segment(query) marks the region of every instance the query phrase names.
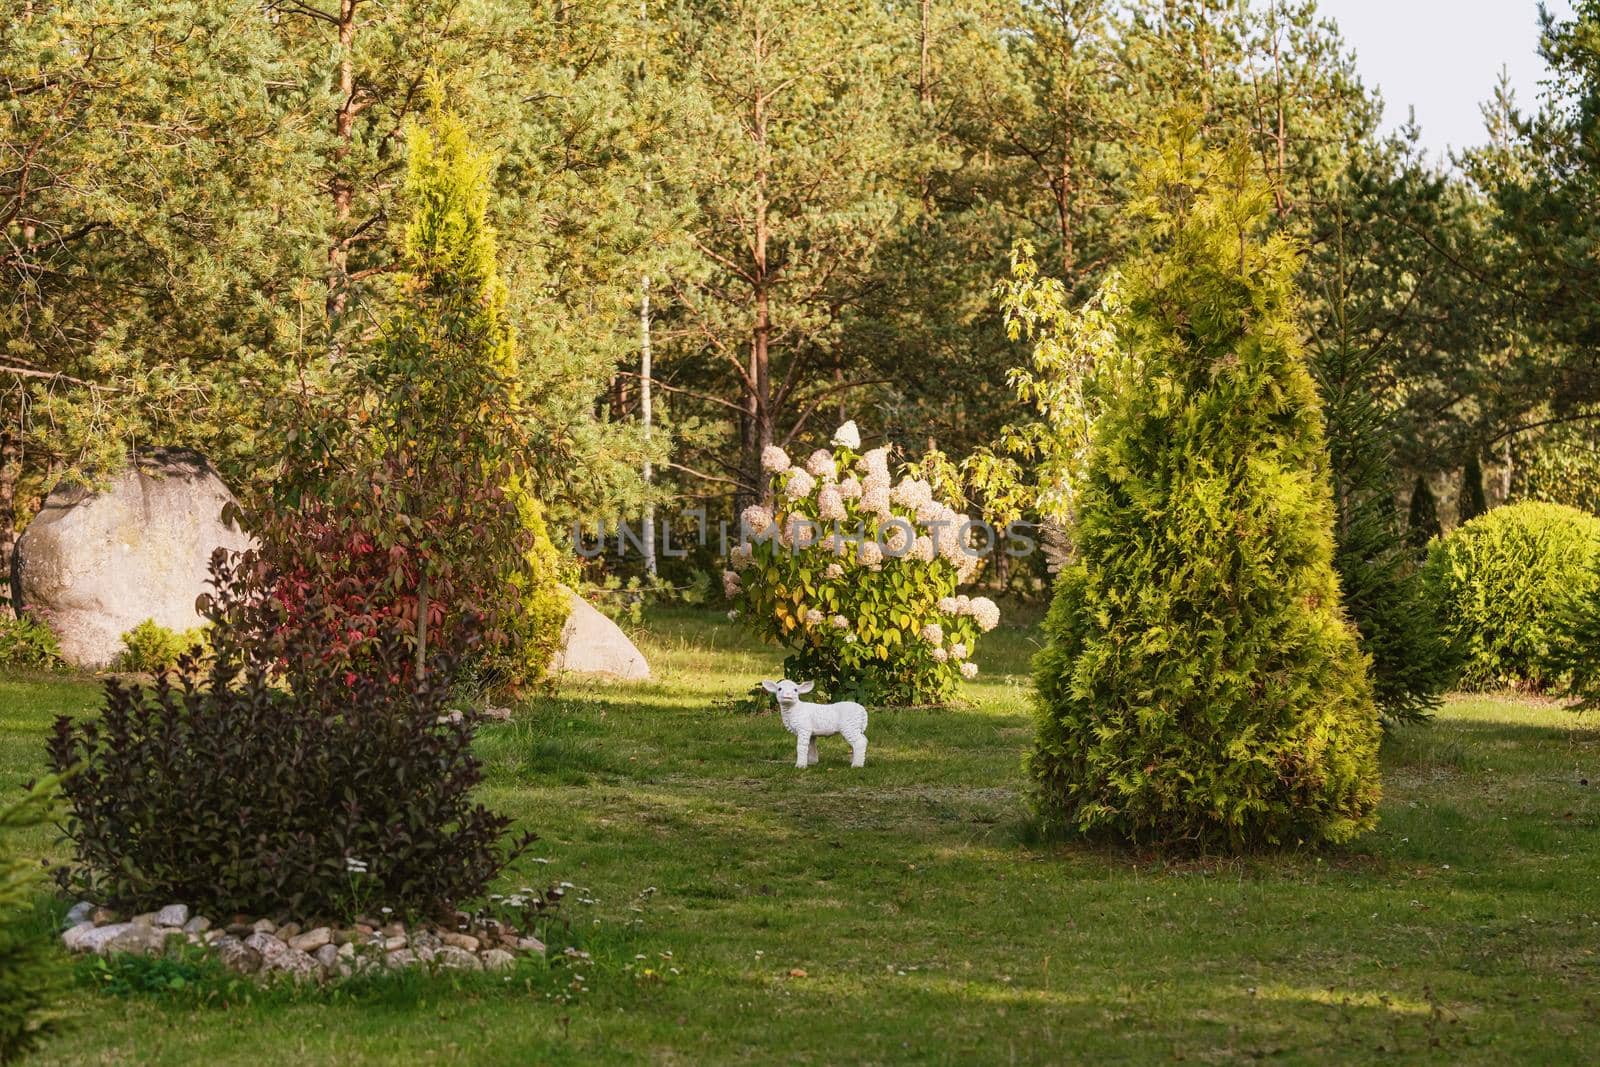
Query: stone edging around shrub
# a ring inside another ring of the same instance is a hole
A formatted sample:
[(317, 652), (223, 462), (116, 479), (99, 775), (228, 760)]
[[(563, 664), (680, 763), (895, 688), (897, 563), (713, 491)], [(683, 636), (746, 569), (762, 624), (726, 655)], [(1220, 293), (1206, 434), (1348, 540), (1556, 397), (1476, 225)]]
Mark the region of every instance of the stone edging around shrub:
[(162, 955), (172, 942), (200, 946), (233, 972), (266, 977), (285, 972), (298, 981), (330, 981), (371, 970), (422, 967), (473, 971), (498, 970), (514, 966), (519, 956), (544, 953), (546, 947), (538, 939), (521, 935), (493, 920), (471, 920), (462, 915), (461, 930), (448, 930), (429, 925), (409, 929), (401, 921), (382, 924), (361, 919), (347, 926), (322, 925), (303, 930), (297, 922), (278, 925), (266, 918), (251, 921), (240, 915), (223, 927), (200, 915), (192, 916), (187, 905), (175, 904), (125, 920), (116, 912), (84, 900), (70, 909), (61, 942), (74, 953)]

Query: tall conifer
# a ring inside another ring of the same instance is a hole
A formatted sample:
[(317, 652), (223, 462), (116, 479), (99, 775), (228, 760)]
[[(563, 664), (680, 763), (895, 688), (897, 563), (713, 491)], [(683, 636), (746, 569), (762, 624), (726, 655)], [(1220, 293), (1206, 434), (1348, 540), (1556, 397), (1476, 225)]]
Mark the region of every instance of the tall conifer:
[(1344, 614), (1333, 559), (1333, 509), (1321, 410), (1300, 342), (1294, 279), (1300, 258), (1286, 238), (1264, 236), (1273, 199), (1243, 150), (1217, 153), (1201, 146), (1191, 120), (1182, 118), (1164, 128), (1160, 151), (1145, 165), (1137, 208), (1146, 228), (1121, 277), (1118, 332), (1128, 365), (1107, 374), (1111, 395), (1095, 435), (1076, 529), (1077, 559), (1062, 571), (1045, 629), (1050, 643), (1035, 660), (1039, 734), (1027, 762), (1040, 821), (1051, 828), (1179, 847), (1232, 849), (1350, 839), (1374, 824), (1380, 790), (1377, 765), (1378, 717), (1355, 631)]

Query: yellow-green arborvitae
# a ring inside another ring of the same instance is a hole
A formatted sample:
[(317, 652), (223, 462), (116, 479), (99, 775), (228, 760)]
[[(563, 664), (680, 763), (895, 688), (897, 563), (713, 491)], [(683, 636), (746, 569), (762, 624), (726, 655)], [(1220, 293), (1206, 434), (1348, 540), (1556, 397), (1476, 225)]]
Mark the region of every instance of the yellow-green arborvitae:
[(1286, 238), (1266, 235), (1270, 196), (1243, 150), (1208, 151), (1184, 118), (1168, 123), (1143, 173), (1136, 211), (1144, 223), (1142, 239), (1115, 280), (1120, 365), (1100, 370), (1106, 412), (1097, 422), (1072, 535), (1075, 556), (1061, 572), (1045, 627), (1049, 645), (1035, 659), (1039, 733), (1026, 762), (1037, 814), (1045, 828), (1165, 847), (1229, 851), (1349, 840), (1374, 825), (1380, 790), (1377, 752), (1380, 730), (1365, 659), (1342, 606), (1333, 559), (1333, 512), (1322, 413), (1301, 345), (1294, 279), (1299, 255)]

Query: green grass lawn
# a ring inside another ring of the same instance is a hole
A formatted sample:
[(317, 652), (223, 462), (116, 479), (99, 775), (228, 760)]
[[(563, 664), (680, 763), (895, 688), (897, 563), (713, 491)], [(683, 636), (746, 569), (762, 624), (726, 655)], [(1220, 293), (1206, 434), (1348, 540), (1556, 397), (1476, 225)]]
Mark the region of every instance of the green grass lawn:
[[(1600, 725), (1551, 704), (1475, 698), (1453, 700), (1436, 723), (1385, 743), (1382, 826), (1348, 850), (1223, 861), (1167, 861), (1155, 855), (1026, 842), (1018, 760), (1031, 735), (1026, 667), (1032, 635), (1002, 626), (982, 648), (985, 671), (953, 710), (874, 713), (867, 768), (851, 771), (842, 741), (823, 739), (821, 766), (800, 773), (776, 714), (736, 714), (726, 702), (775, 670), (778, 655), (745, 642), (718, 616), (672, 612), (655, 617), (643, 644), (659, 680), (641, 686), (573, 685), (481, 733), (488, 799), (543, 838), (506, 884), (565, 879), (591, 891), (594, 904), (570, 903), (568, 938), (593, 959), (555, 962), (539, 982), (411, 983), (391, 994), (334, 1001), (307, 996), (225, 1008), (142, 994), (112, 995), (79, 987), (73, 1027), (36, 1060), (62, 1064), (1009, 1063), (1272, 1059), (1284, 1062), (1570, 1063), (1600, 1059)], [(49, 718), (94, 707), (97, 691), (85, 682), (0, 681), (0, 791), (39, 773)], [(42, 834), (29, 847), (55, 849)]]

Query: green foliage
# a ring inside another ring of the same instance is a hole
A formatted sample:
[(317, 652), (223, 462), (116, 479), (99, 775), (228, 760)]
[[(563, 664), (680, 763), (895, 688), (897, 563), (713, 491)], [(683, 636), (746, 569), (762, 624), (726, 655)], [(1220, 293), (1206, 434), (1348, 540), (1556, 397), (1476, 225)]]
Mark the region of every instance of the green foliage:
[(1077, 556), (1062, 570), (1044, 631), (1050, 643), (1035, 660), (1039, 733), (1026, 762), (1038, 815), (1045, 828), (1177, 847), (1235, 849), (1350, 840), (1376, 821), (1378, 719), (1356, 633), (1344, 617), (1333, 559), (1333, 510), (1318, 398), (1300, 346), (1294, 278), (1300, 262), (1288, 240), (1261, 236), (1272, 198), (1241, 148), (1223, 154), (1203, 149), (1186, 119), (1178, 119), (1146, 166), (1137, 205), (1146, 230), (1140, 249), (1123, 267), (1118, 337), (1131, 365), (1120, 369), (1096, 428), (1073, 539)]
[(1436, 498), (1425, 475), (1419, 474), (1413, 484), (1409, 506), (1407, 522), (1408, 537), (1416, 548), (1424, 548), (1442, 534), (1442, 525), (1438, 514)]
[(131, 672), (163, 674), (177, 668), (182, 657), (203, 655), (207, 645), (207, 633), (203, 626), (179, 632), (158, 624), (152, 619), (147, 619), (121, 636), (124, 649), (115, 662), (116, 669)]
[(1456, 664), (1437, 627), (1423, 589), (1418, 556), (1408, 541), (1395, 500), (1395, 477), (1390, 454), (1394, 423), (1377, 396), (1386, 340), (1374, 339), (1373, 320), (1384, 315), (1385, 303), (1369, 304), (1361, 287), (1362, 264), (1357, 250), (1349, 247), (1364, 235), (1345, 224), (1342, 212), (1336, 208), (1330, 240), (1317, 251), (1326, 260), (1311, 272), (1326, 279), (1322, 303), (1324, 319), (1310, 340), (1311, 365), (1324, 405), (1335, 511), (1335, 559), (1344, 605), (1359, 632), (1362, 649), (1370, 658), (1374, 696), (1387, 721), (1397, 724), (1427, 720), (1454, 679)]
[(1567, 676), (1569, 692), (1580, 699), (1579, 709), (1589, 711), (1600, 709), (1600, 551), (1597, 550), (1587, 584), (1588, 594), (1573, 596), (1559, 620), (1560, 633), (1555, 645), (1560, 661), (1559, 666)]
[(136, 442), (182, 443), (201, 448), (232, 475), (262, 450), (262, 402), (286, 386), (299, 334), (297, 280), (314, 278), (320, 269), (323, 220), (318, 217), (319, 192), (302, 177), (318, 147), (312, 131), (291, 116), (324, 108), (320, 92), (286, 71), (286, 49), (262, 6), (241, 0), (0, 0), (0, 204), (0, 224), (13, 274), (0, 291), (0, 425), (16, 427), (22, 438), (19, 495), (28, 501), (62, 480), (88, 482), (117, 470)]
[(37, 865), (17, 855), (9, 837), (18, 831), (49, 823), (54, 816), (55, 782), (47, 782), (33, 788), (18, 799), (0, 806), (0, 1063), (11, 1063), (21, 1058), (57, 1027), (60, 1014), (55, 1004), (63, 991), (65, 972), (49, 923), (38, 922), (30, 903), (36, 884)]
[(1539, 48), (1549, 71), (1532, 114), (1521, 111), (1504, 83), (1488, 109), (1490, 143), (1463, 159), (1471, 182), (1486, 192), (1492, 205), (1490, 257), (1474, 258), (1476, 278), (1495, 280), (1484, 288), (1510, 295), (1500, 316), (1514, 333), (1517, 361), (1508, 367), (1505, 348), (1485, 349), (1493, 378), (1485, 377), (1481, 388), (1460, 394), (1472, 403), (1503, 407), (1500, 396), (1507, 391), (1522, 400), (1523, 411), (1504, 421), (1519, 428), (1582, 416), (1591, 442), (1600, 396), (1600, 367), (1594, 358), (1600, 339), (1600, 306), (1595, 285), (1600, 276), (1600, 240), (1592, 223), (1600, 208), (1600, 53), (1594, 45), (1600, 26), (1600, 2), (1575, 0), (1565, 18), (1553, 4), (1543, 10)]
[(1531, 499), (1567, 505), (1600, 514), (1600, 435), (1596, 431), (1600, 415), (1586, 419), (1553, 425), (1528, 437), (1518, 438), (1514, 451), (1512, 494), (1516, 499)]
[(1059, 279), (1040, 276), (1035, 251), (1030, 243), (1021, 240), (1012, 248), (1010, 276), (993, 289), (1005, 317), (1007, 333), (1012, 340), (1027, 338), (1033, 348), (1028, 365), (1010, 370), (1007, 377), (1019, 400), (1032, 407), (1033, 421), (1002, 427), (996, 445), (976, 450), (960, 464), (963, 480), (984, 503), (985, 520), (999, 528), (1028, 514), (1063, 525), (1071, 520), (1077, 488), (1083, 477), (1095, 421), (1104, 405), (1095, 384), (1098, 371), (1117, 362), (1115, 323), (1119, 300), (1115, 277), (1107, 281), (1095, 298), (1081, 308), (1070, 307), (1067, 290)]
[(1593, 564), (1600, 551), (1600, 517), (1560, 505), (1524, 502), (1494, 509), (1460, 527), (1433, 545), (1425, 569), (1425, 579), (1442, 628), (1464, 659), (1463, 684), (1480, 690), (1512, 685), (1540, 690), (1560, 686), (1573, 654), (1564, 645), (1567, 614), (1596, 589)]
[(481, 662), (485, 679), (517, 687), (543, 678), (556, 651), (570, 608), (568, 595), (562, 588), (563, 560), (550, 539), (540, 504), (527, 491), (513, 494), (527, 546), (521, 564), (511, 569), (506, 580), (517, 599), (506, 624), (510, 637), (503, 647), (485, 649)]
[(0, 614), (0, 669), (15, 670), (57, 670), (64, 665), (56, 637), (46, 624), (31, 616), (10, 617)]
[(204, 678), (159, 679), (150, 687), (108, 680), (99, 717), (57, 719), (46, 748), (56, 773), (72, 772), (63, 785), (74, 861), (59, 876), (76, 895), (136, 913), (181, 900), (206, 913), (346, 917), (375, 906), (425, 915), (477, 897), (532, 837), (501, 838), (511, 821), (473, 800), (484, 771), (472, 748), (476, 717), (448, 715), (458, 664), (448, 653), (435, 655), (424, 678), (412, 680), (412, 651), (393, 630), (380, 630), (360, 658), (337, 654), (316, 627), (294, 624), (298, 618), (323, 618), (322, 590), (311, 590), (292, 618), (259, 582), (260, 572), (250, 554), (233, 563), (219, 550), (212, 563), (214, 590), (208, 606), (214, 652)]
[(118, 997), (141, 996), (187, 1001), (186, 1006), (198, 1007), (207, 1002), (206, 990), (217, 989), (239, 1000), (251, 986), (252, 979), (229, 971), (215, 956), (207, 954), (201, 947), (184, 944), (181, 948), (156, 957), (125, 953), (88, 956), (77, 962), (77, 973), (100, 993)]
[[(804, 413), (840, 387), (833, 368), (855, 377), (859, 356), (843, 347), (845, 309), (868, 297), (879, 283), (878, 260), (899, 229), (919, 215), (911, 175), (917, 152), (916, 101), (905, 82), (912, 52), (905, 48), (896, 11), (871, 0), (848, 0), (823, 8), (807, 0), (749, 0), (735, 5), (675, 0), (664, 5), (662, 49), (652, 56), (683, 98), (674, 144), (661, 155), (667, 185), (684, 196), (684, 250), (669, 266), (681, 324), (662, 348), (663, 365), (681, 365), (680, 379), (695, 389), (674, 396), (709, 395), (707, 447), (736, 476), (742, 502), (759, 496), (762, 448), (787, 437)], [(733, 421), (725, 403), (750, 413)]]
[(977, 669), (972, 659), (978, 635), (998, 623), (998, 609), (986, 598), (957, 597), (957, 586), (975, 575), (983, 559), (968, 543), (965, 518), (935, 499), (929, 482), (909, 477), (892, 486), (885, 447), (861, 454), (853, 422), (836, 434), (834, 450), (817, 449), (802, 467), (791, 467), (781, 449), (769, 449), (764, 464), (775, 474), (779, 500), (776, 511), (757, 504), (745, 510), (725, 581), (726, 592), (747, 625), (762, 638), (792, 650), (784, 663), (785, 677), (814, 683), (831, 698), (901, 705), (932, 704), (951, 698), (960, 676), (973, 677)]
[(604, 574), (598, 582), (584, 584), (581, 590), (582, 597), (603, 614), (617, 622), (642, 625), (647, 608), (676, 603), (693, 606), (706, 604), (712, 597), (713, 576), (710, 571), (694, 568), (689, 570), (684, 585), (675, 585), (659, 577), (633, 575), (625, 580), (617, 574)]
[(513, 283), (505, 311), (540, 357), (520, 367), (528, 395), (520, 414), (535, 444), (533, 491), (546, 506), (571, 513), (638, 497), (639, 436), (629, 424), (596, 418), (594, 402), (635, 340), (628, 304), (674, 202), (647, 195), (649, 142), (660, 130), (661, 89), (636, 77), (643, 39), (638, 5), (609, 0), (552, 5), (506, 0), (311, 4), (208, 0), (0, 0), (0, 235), (12, 274), (0, 297), (0, 470), (18, 459), (19, 483), (0, 475), (0, 517), (20, 528), (38, 498), (60, 480), (92, 482), (115, 472), (136, 443), (181, 443), (202, 450), (252, 505), (274, 476), (282, 427), (272, 414), (288, 397), (343, 389), (342, 356), (367, 339), (396, 291), (405, 131), (426, 109), (425, 70), (451, 72), (451, 104), (474, 133), (503, 153), (493, 212), (503, 222), (502, 268)]

